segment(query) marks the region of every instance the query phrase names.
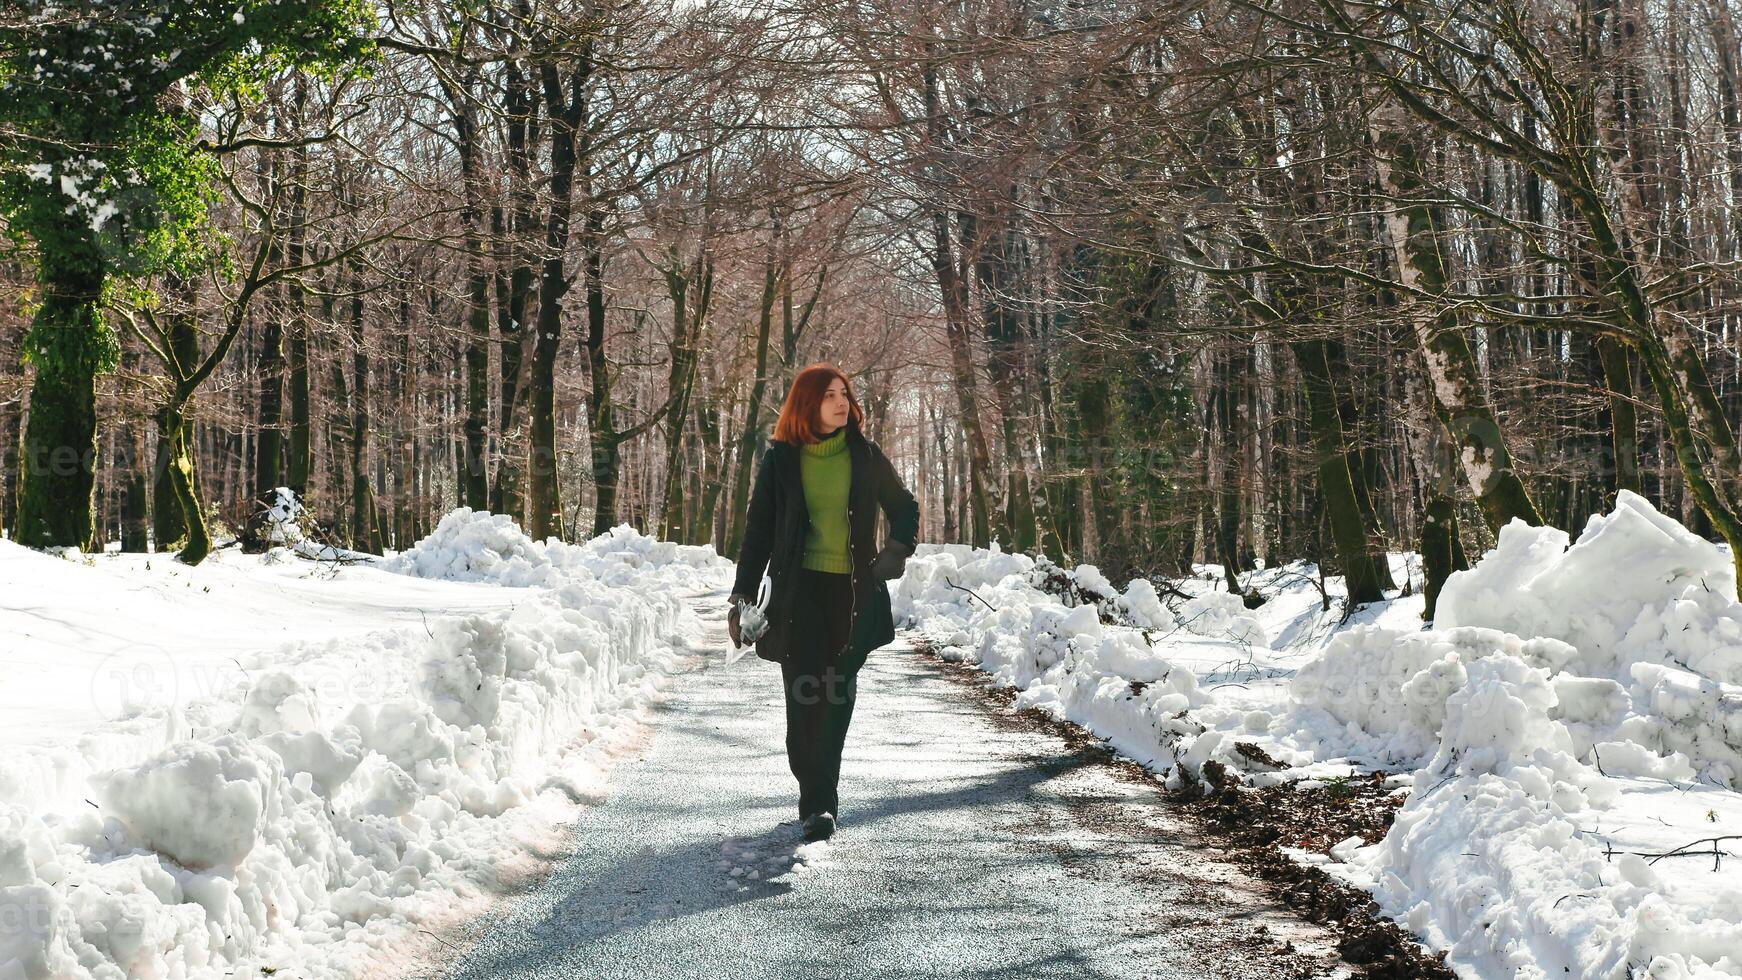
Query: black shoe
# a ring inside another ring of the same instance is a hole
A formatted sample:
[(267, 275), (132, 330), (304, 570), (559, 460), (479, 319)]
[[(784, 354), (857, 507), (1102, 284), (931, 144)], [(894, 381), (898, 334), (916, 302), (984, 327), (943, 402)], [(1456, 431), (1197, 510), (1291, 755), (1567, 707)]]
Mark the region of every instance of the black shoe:
[(813, 815), (805, 820), (803, 827), (805, 841), (810, 842), (826, 839), (832, 836), (835, 829), (835, 821), (833, 815), (828, 812), (821, 812)]

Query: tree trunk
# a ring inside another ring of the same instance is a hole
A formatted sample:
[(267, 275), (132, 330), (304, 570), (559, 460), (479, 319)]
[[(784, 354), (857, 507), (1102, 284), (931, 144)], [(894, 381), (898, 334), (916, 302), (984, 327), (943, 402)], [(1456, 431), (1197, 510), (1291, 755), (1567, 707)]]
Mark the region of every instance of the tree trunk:
[(365, 330), (365, 299), (363, 279), (360, 271), (354, 271), (351, 280), (352, 305), (351, 326), (353, 353), (352, 411), (351, 416), (352, 536), (353, 548), (377, 554), (385, 552), (384, 536), (369, 466), (370, 415), (369, 411), (370, 359)]
[(735, 454), (733, 488), (730, 500), (727, 532), (723, 554), (735, 558), (741, 548), (745, 523), (750, 476), (758, 458), (764, 436), (761, 423), (762, 403), (768, 383), (768, 354), (776, 292), (778, 267), (771, 247), (764, 264), (764, 277), (757, 324), (755, 374), (745, 407), (744, 420), (739, 435)]
[[(999, 397), (996, 401), (1005, 457), (1010, 463), (1007, 481), (1004, 522), (1010, 530), (1010, 549), (1027, 554), (1038, 544), (1039, 534), (1024, 434), (1019, 431), (1019, 415), (1026, 415), (1021, 399), (1023, 390), (1020, 316), (1012, 304), (1012, 295), (1017, 286), (1014, 265), (1019, 246), (1016, 230), (1008, 226), (1012, 209), (1001, 209), (979, 224), (982, 235), (974, 264), (979, 284), (990, 377)], [(1014, 187), (1005, 192), (1014, 200)]]
[(182, 564), (197, 565), (211, 552), (211, 541), (202, 510), (192, 446), (192, 441), (187, 402), (175, 397), (158, 415), (160, 437), (168, 452), (165, 469), (169, 491), (180, 516), (184, 542), (176, 557)]
[(977, 382), (968, 332), (966, 288), (957, 271), (950, 238), (948, 216), (941, 211), (933, 215), (934, 235), (932, 265), (943, 298), (946, 320), (946, 335), (951, 357), (952, 385), (956, 391), (961, 422), (966, 437), (968, 454), (968, 496), (973, 546), (983, 548), (990, 546), (992, 508), (987, 487), (989, 452), (980, 418)]
[(715, 531), (717, 509), (723, 486), (724, 452), (721, 429), (721, 412), (715, 403), (709, 401), (697, 407), (696, 424), (702, 447), (703, 466), (700, 476), (700, 500), (691, 526), (693, 533), (688, 536), (688, 543), (695, 545), (717, 543), (718, 537)]
[(1245, 565), (1239, 546), (1243, 515), (1244, 489), (1240, 481), (1239, 462), (1248, 430), (1244, 392), (1252, 371), (1250, 347), (1237, 338), (1235, 351), (1219, 351), (1214, 354), (1213, 385), (1211, 397), (1212, 430), (1219, 441), (1208, 458), (1214, 463), (1211, 484), (1215, 489), (1217, 522), (1214, 538), (1218, 557), (1230, 592), (1243, 596), (1244, 590), (1237, 575)]
[(445, 83), (461, 163), (463, 200), (460, 217), (466, 234), (468, 336), (464, 346), (465, 382), (465, 405), (463, 451), (457, 475), (460, 500), (465, 506), (478, 511), (489, 509), (489, 475), (486, 455), (489, 430), (489, 400), (490, 274), (486, 260), (487, 248), (483, 198), (486, 185), (470, 83), (463, 91)]
[[(658, 537), (688, 540), (687, 532), (681, 527), (684, 504), (681, 449), (688, 419), (690, 399), (697, 371), (697, 355), (713, 294), (713, 264), (704, 241), (695, 260), (686, 270), (675, 253), (665, 273), (668, 294), (673, 304), (673, 333), (669, 348), (670, 363), (667, 382), (669, 403), (666, 415), (666, 440), (664, 497)], [(691, 296), (691, 286), (696, 287), (696, 296)]]
[[(191, 492), (198, 499), (202, 499), (192, 468), (193, 449), (189, 441), (185, 420), (179, 424), (183, 445), (176, 446), (171, 432), (165, 429), (160, 411), (153, 478), (153, 535), (156, 551), (168, 551), (177, 547), (188, 532), (183, 506), (172, 484), (171, 468), (178, 456), (189, 459)], [(194, 370), (201, 357), (194, 303), (197, 297), (196, 283), (172, 276), (168, 287), (185, 307), (169, 317), (165, 328), (169, 351), (184, 372)]]
[(1337, 410), (1337, 395), (1328, 359), (1325, 340), (1296, 341), (1290, 345), (1302, 373), (1303, 391), (1317, 466), (1319, 492), (1325, 507), (1334, 545), (1344, 574), (1350, 607), (1384, 599), (1378, 564), (1368, 544), (1368, 529), (1357, 501), (1341, 417)]
[[(1451, 437), (1467, 481), (1493, 533), (1515, 518), (1538, 526), (1543, 522), (1525, 485), (1513, 469), (1509, 452), (1481, 381), (1469, 343), (1455, 312), (1437, 312), (1421, 301), (1406, 299), (1432, 392), (1436, 415)], [(1436, 296), (1448, 294), (1450, 284), (1439, 236), (1445, 223), (1433, 205), (1418, 200), (1429, 192), (1421, 176), (1416, 147), (1402, 132), (1401, 123), (1386, 134), (1372, 134), (1383, 151), (1377, 158), (1380, 187), (1393, 201), (1415, 201), (1388, 207), (1382, 223), (1404, 286)]]
[[(1376, 453), (1360, 447), (1360, 426), (1363, 419), (1372, 417), (1377, 413), (1369, 401), (1359, 398), (1354, 390), (1337, 390), (1339, 418), (1342, 424), (1339, 438), (1348, 449), (1347, 467), (1351, 480), (1355, 499), (1365, 526), (1373, 572), (1382, 590), (1395, 590), (1397, 586), (1391, 573), (1385, 543), (1387, 539), (1372, 493), (1372, 487), (1379, 469)], [(1352, 375), (1342, 342), (1326, 340), (1323, 352), (1333, 377)]]
[(1425, 607), (1422, 615), (1424, 620), (1432, 621), (1435, 614), (1437, 599), (1450, 575), (1467, 567), (1459, 540), (1455, 500), (1444, 493), (1431, 493), (1425, 504), (1420, 543), (1425, 582), (1424, 587)]
[[(300, 276), (293, 276), (286, 282), (285, 295), (288, 311), (286, 331), (290, 412), (287, 468), (288, 484), (300, 498), (307, 495), (313, 467), (312, 450), (308, 324), (303, 283)], [(292, 149), (290, 223), (285, 242), (285, 259), (287, 266), (302, 265), (306, 254), (306, 204), (308, 169), (308, 151), (305, 145)], [(296, 95), (297, 115), (300, 119), (303, 100), (302, 84), (299, 78)]]
[(562, 321), (561, 301), (568, 288), (563, 265), (569, 237), (577, 161), (588, 153), (584, 128), (587, 123), (591, 65), (589, 53), (581, 52), (581, 64), (569, 73), (567, 96), (557, 64), (547, 61), (539, 66), (545, 102), (549, 109), (549, 199), (530, 378), (530, 432), (528, 474), (528, 531), (535, 540), (563, 535), (559, 463), (555, 426), (556, 365)]
[(1607, 396), (1611, 435), (1611, 446), (1614, 469), (1611, 488), (1612, 495), (1622, 490), (1642, 493), (1642, 482), (1640, 473), (1637, 411), (1634, 404), (1632, 359), (1625, 346), (1613, 337), (1603, 335), (1595, 339)]
[(284, 458), (284, 435), (280, 428), (283, 423), (284, 373), (283, 324), (274, 312), (267, 312), (261, 331), (259, 352), (256, 363), (259, 381), (255, 420), (254, 473), (252, 500), (244, 525), (244, 537), (258, 547), (266, 546), (260, 536), (264, 533), (265, 510), (275, 504), (275, 488), (282, 485)]
[[(603, 239), (604, 215), (600, 209), (589, 209), (583, 241), (583, 255), (588, 321), (585, 346), (589, 365), (591, 462), (595, 490), (594, 535), (603, 534), (615, 526), (622, 461), (620, 447), (624, 437), (617, 431), (614, 384), (606, 349), (606, 306), (603, 281), (604, 272)], [(636, 335), (640, 334), (642, 319), (638, 315)]]
[[(929, 256), (944, 308), (953, 385), (956, 391), (968, 450), (968, 476), (973, 546), (984, 548), (990, 546), (992, 510), (987, 487), (989, 452), (980, 417), (977, 381), (969, 337), (967, 284), (959, 271), (952, 243), (949, 214), (940, 201), (932, 209), (932, 248)], [(942, 111), (939, 100), (936, 66), (927, 66), (924, 76), (924, 91), (928, 125), (928, 139), (933, 153), (943, 153)]]
[(35, 366), (21, 465), (21, 484), (15, 541), (30, 547), (87, 547), (93, 540), (92, 495), (96, 469), (96, 430), (95, 376), (114, 362), (114, 336), (100, 316), (100, 297), (104, 278), (94, 260), (88, 273), (73, 276), (56, 269), (43, 283), (42, 301), (26, 339), (27, 355)]
[(128, 450), (122, 462), (125, 472), (124, 496), (122, 515), (121, 542), (122, 551), (128, 553), (145, 553), (149, 551), (149, 509), (147, 495), (148, 475), (143, 427), (136, 424), (127, 426), (127, 431), (119, 435), (127, 440)]
[(468, 259), (474, 264), (469, 273), (469, 297), (471, 305), (468, 316), (469, 334), (465, 349), (466, 392), (463, 453), (459, 469), (459, 488), (462, 504), (476, 511), (488, 510), (489, 506), (488, 438), (489, 434), (489, 369), (490, 317), (489, 274), (484, 266), (482, 242), (475, 239), (468, 245)]
[[(20, 440), (22, 432), (22, 384), (19, 395), (0, 404), (0, 534), (13, 533), (18, 502), (20, 451)], [(7, 364), (13, 356), (10, 351), (0, 352), (0, 358), (7, 358)]]
[(531, 144), (538, 114), (537, 92), (518, 61), (509, 60), (504, 67), (505, 112), (510, 210), (505, 219), (508, 234), (504, 235), (504, 259), (511, 270), (498, 280), (499, 331), (502, 341), (499, 363), (499, 456), (491, 496), (491, 511), (512, 516), (517, 522), (524, 519), (525, 469), (524, 391), (519, 381), (525, 356), (526, 329), (531, 319), (535, 275), (525, 245), (534, 227), (531, 163)]

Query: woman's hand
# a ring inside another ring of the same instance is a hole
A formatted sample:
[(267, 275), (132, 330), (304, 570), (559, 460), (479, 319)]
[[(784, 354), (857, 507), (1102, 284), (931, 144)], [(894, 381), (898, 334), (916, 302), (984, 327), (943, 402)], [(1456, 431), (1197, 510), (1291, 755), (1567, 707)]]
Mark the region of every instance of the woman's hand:
[(728, 632), (735, 648), (743, 646), (740, 640), (740, 616), (741, 604), (744, 600), (739, 596), (734, 594), (728, 599), (730, 609), (727, 620)]
[(903, 574), (906, 559), (913, 551), (905, 542), (890, 538), (873, 561), (872, 572), (876, 578), (885, 580), (899, 578)]

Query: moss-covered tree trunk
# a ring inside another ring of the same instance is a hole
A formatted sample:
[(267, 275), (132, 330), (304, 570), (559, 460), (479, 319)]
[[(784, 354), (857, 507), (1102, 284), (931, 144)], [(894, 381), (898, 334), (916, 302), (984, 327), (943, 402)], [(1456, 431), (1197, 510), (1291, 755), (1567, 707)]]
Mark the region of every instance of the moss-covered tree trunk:
[(1302, 374), (1303, 391), (1318, 474), (1318, 485), (1351, 605), (1380, 601), (1384, 596), (1378, 565), (1384, 555), (1375, 558), (1368, 544), (1367, 527), (1356, 494), (1341, 417), (1337, 409), (1337, 394), (1330, 370), (1324, 339), (1297, 341), (1290, 345)]
[(1425, 607), (1422, 615), (1424, 620), (1430, 621), (1434, 618), (1438, 597), (1450, 575), (1467, 567), (1459, 539), (1455, 500), (1450, 495), (1431, 491), (1425, 503), (1420, 543), (1423, 566)]
[[(183, 508), (171, 484), (171, 466), (177, 452), (192, 454), (188, 447), (176, 448), (159, 417), (152, 491), (152, 524), (155, 549), (161, 552), (178, 548), (187, 532)], [(195, 318), (192, 312), (196, 291), (193, 282), (171, 276), (169, 289), (186, 308), (170, 316), (165, 328), (167, 353), (174, 358), (181, 372), (192, 372), (200, 360), (200, 347)]]
[[(1427, 374), (1436, 415), (1452, 439), (1467, 482), (1491, 531), (1495, 532), (1515, 518), (1539, 526), (1543, 521), (1524, 483), (1515, 472), (1504, 439), (1486, 393), (1462, 323), (1446, 301), (1438, 302), (1438, 309), (1419, 299), (1410, 299), (1409, 312)], [(1381, 188), (1392, 202), (1381, 223), (1396, 260), (1400, 281), (1409, 289), (1437, 297), (1449, 294), (1450, 280), (1440, 238), (1446, 225), (1437, 208), (1422, 199), (1431, 193), (1422, 176), (1417, 147), (1398, 125), (1386, 133), (1376, 133), (1378, 171)]]
[(113, 363), (116, 339), (99, 311), (104, 278), (94, 257), (77, 269), (51, 269), (42, 283), (43, 297), (26, 341), (26, 356), (35, 368), (21, 462), (21, 485), (15, 541), (30, 547), (88, 547), (93, 539), (92, 497), (97, 459), (94, 378)]
[(211, 541), (201, 506), (186, 402), (176, 399), (158, 413), (160, 438), (168, 453), (164, 472), (171, 497), (179, 512), (184, 541), (176, 559), (187, 565), (198, 565), (211, 551)]
[(1611, 497), (1622, 490), (1642, 493), (1642, 482), (1639, 464), (1638, 418), (1634, 402), (1632, 358), (1623, 344), (1613, 336), (1603, 335), (1597, 338), (1596, 345), (1608, 398), (1613, 466)]

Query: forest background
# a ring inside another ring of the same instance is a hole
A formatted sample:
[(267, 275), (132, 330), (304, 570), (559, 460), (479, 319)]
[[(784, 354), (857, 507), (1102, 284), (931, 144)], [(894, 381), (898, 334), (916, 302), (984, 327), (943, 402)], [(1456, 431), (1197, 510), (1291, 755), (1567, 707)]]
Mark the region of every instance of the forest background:
[[(1212, 561), (1238, 593), (1245, 569), (1304, 557), (1348, 578), (1352, 603), (1419, 588), (1429, 593), (1513, 519), (1574, 529), (1631, 489), (1741, 557), (1742, 49), (1730, 0), (1105, 2), (786, 0), (766, 4), (607, 0), (23, 3), (0, 11), (0, 373), (0, 528), (30, 546), (172, 550), (193, 563), (233, 533), (252, 546), (280, 486), (295, 488), (324, 538), (367, 552), (406, 548), (455, 505), (513, 515), (535, 536), (579, 540), (621, 523), (736, 555), (752, 473), (790, 376), (808, 362), (832, 360), (850, 375), (877, 438), (921, 500), (922, 540), (1001, 545), (1124, 576), (1169, 576)], [(1421, 578), (1394, 582), (1385, 553), (1418, 552)]]

